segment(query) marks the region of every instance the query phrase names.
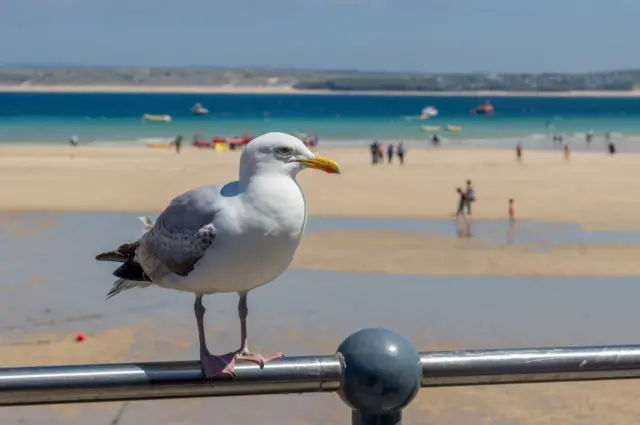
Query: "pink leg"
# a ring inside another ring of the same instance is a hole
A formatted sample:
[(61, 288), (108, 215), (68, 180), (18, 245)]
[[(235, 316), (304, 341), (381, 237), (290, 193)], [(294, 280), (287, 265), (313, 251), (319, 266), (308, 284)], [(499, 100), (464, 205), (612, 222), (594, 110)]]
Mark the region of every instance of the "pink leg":
[(218, 375), (224, 374), (233, 376), (235, 365), (237, 360), (254, 363), (258, 365), (262, 368), (267, 362), (284, 357), (282, 353), (266, 356), (250, 352), (247, 343), (246, 320), (248, 312), (246, 300), (246, 294), (240, 294), (240, 298), (238, 306), (238, 310), (241, 323), (241, 347), (238, 351), (229, 353), (222, 355), (213, 355), (209, 353), (206, 344), (203, 319), (206, 311), (202, 303), (202, 295), (196, 296), (194, 308), (197, 321), (200, 347), (200, 356), (203, 372), (206, 378), (212, 378)]
[(238, 310), (241, 326), (241, 348), (236, 353), (235, 360), (237, 360), (254, 363), (258, 365), (262, 368), (264, 364), (283, 357), (283, 353), (279, 353), (268, 355), (263, 355), (251, 352), (248, 347), (248, 343), (246, 319), (248, 315), (247, 298), (247, 294), (245, 293), (239, 295), (240, 297), (238, 305)]
[(200, 359), (204, 375), (209, 379), (221, 374), (231, 374), (233, 373), (232, 369), (227, 371), (228, 366), (232, 360), (226, 356), (218, 356), (210, 354), (207, 347), (204, 326), (204, 315), (206, 311), (202, 303), (202, 295), (197, 295), (194, 306), (194, 310), (197, 322), (200, 350)]

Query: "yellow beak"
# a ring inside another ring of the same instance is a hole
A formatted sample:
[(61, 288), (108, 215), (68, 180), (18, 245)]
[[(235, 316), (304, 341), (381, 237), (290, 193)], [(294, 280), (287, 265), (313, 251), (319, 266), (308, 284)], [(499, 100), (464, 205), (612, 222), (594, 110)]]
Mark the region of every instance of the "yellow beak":
[(306, 165), (307, 167), (323, 171), (327, 173), (334, 174), (341, 174), (341, 170), (338, 164), (334, 161), (328, 158), (316, 155), (314, 159), (297, 159), (297, 161), (301, 163)]

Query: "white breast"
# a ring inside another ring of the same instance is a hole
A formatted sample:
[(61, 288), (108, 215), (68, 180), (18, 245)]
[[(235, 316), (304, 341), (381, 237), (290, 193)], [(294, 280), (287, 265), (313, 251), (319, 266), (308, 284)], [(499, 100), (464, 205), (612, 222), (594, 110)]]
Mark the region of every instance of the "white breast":
[(234, 292), (245, 292), (270, 282), (279, 276), (288, 268), (299, 245), (306, 222), (306, 206), (304, 197), (297, 183), (291, 178), (278, 177), (277, 179), (265, 178), (252, 182), (252, 186), (240, 196), (229, 200), (229, 208), (223, 208), (216, 216), (214, 223), (217, 235), (213, 243), (188, 277), (187, 284), (175, 289), (201, 293)]

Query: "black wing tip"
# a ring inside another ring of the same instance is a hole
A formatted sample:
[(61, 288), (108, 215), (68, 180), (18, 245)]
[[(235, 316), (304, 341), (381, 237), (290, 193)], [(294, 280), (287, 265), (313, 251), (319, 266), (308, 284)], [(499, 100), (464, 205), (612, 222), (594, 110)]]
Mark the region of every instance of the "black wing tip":
[(128, 261), (116, 269), (113, 273), (114, 276), (124, 280), (137, 281), (149, 282), (151, 281), (144, 271), (140, 264), (134, 261)]
[(110, 251), (112, 252), (107, 252), (99, 254), (95, 256), (95, 260), (99, 261), (120, 262), (125, 262), (129, 260), (130, 258), (116, 251)]

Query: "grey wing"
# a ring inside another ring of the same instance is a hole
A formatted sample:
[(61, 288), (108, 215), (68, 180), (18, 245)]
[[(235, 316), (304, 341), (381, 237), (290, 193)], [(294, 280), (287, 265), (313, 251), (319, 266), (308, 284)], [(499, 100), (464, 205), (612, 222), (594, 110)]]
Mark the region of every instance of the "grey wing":
[(155, 223), (140, 240), (140, 245), (136, 251), (135, 258), (152, 282), (157, 282), (164, 276), (171, 273), (185, 276), (191, 271), (215, 239), (216, 231), (213, 221), (219, 208), (219, 191), (214, 185), (190, 190), (175, 198), (165, 210), (160, 214)]

